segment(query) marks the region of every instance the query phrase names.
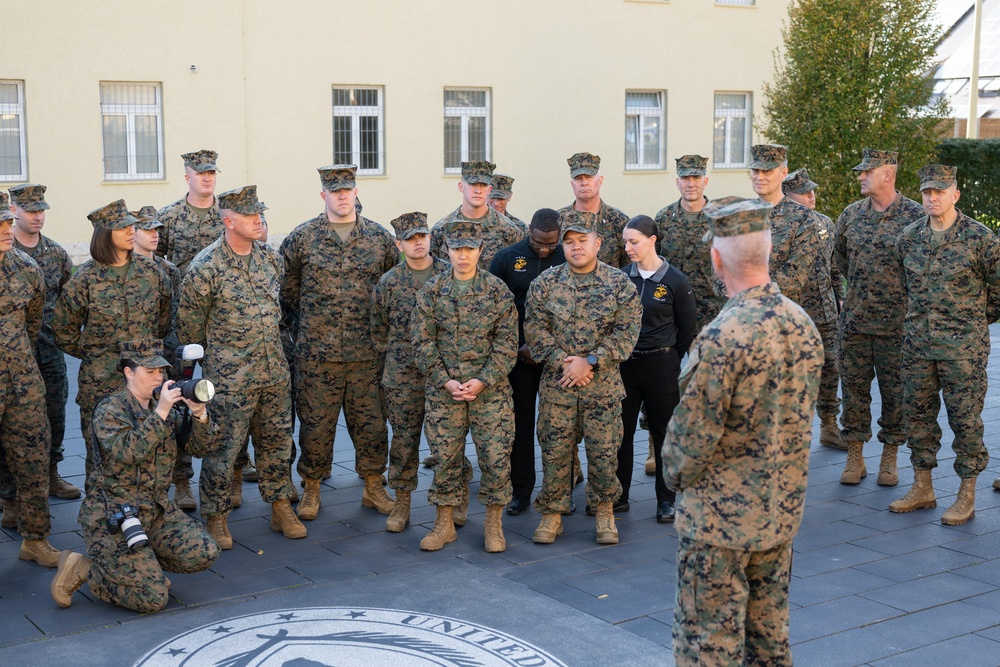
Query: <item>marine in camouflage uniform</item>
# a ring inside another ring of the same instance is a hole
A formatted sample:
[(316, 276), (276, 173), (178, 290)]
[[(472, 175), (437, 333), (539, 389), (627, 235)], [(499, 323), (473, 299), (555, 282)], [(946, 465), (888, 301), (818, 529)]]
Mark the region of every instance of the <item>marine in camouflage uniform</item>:
[(751, 179), (754, 190), (761, 200), (771, 203), (770, 220), (772, 246), (769, 269), (782, 294), (804, 307), (809, 293), (817, 288), (810, 284), (815, 281), (815, 261), (820, 252), (816, 216), (804, 206), (784, 196), (781, 187), (782, 182), (787, 173), (787, 147), (774, 144), (759, 144), (752, 146)]
[(838, 340), (837, 323), (839, 312), (839, 305), (843, 300), (843, 281), (839, 270), (833, 259), (834, 235), (833, 224), (830, 218), (815, 211), (815, 191), (817, 184), (810, 179), (806, 168), (801, 168), (788, 175), (782, 182), (782, 191), (786, 197), (804, 206), (813, 212), (820, 249), (815, 259), (811, 278), (807, 283), (801, 305), (813, 321), (820, 333), (824, 348), (824, 363), (817, 405), (817, 412), (821, 420), (820, 444), (840, 449), (846, 449), (841, 440), (836, 420), (839, 412), (840, 402), (838, 395), (839, 376), (838, 365)]
[(33, 560), (46, 567), (55, 567), (59, 554), (46, 540), (50, 530), (48, 487), (50, 436), (49, 427), (44, 410), (45, 387), (34, 356), (42, 323), (45, 298), (44, 276), (36, 263), (26, 254), (14, 248), (12, 217), (6, 193), (0, 192), (0, 342), (0, 440), (2, 452), (15, 485), (20, 507), (17, 526), (23, 540), (19, 552), (20, 560)]
[[(76, 401), (80, 408), (81, 426), (86, 447), (88, 479), (93, 453), (93, 443), (89, 427), (95, 407), (100, 400), (122, 389), (122, 377), (115, 370), (119, 358), (118, 345), (123, 341), (144, 338), (164, 339), (170, 331), (172, 323), (172, 295), (169, 280), (153, 260), (129, 251), (126, 265), (117, 267), (91, 259), (81, 265), (64, 287), (57, 300), (52, 322), (52, 328), (56, 345), (64, 352), (81, 360)], [(119, 230), (134, 226), (138, 220), (129, 213), (123, 200), (118, 200), (87, 215), (95, 229)]]
[(561, 236), (567, 263), (547, 270), (530, 284), (526, 304), (524, 336), (533, 359), (545, 365), (539, 391), (538, 437), (542, 452), (543, 482), (534, 507), (544, 517), (533, 538), (536, 543), (551, 543), (562, 531), (561, 514), (570, 511), (573, 480), (573, 452), (583, 438), (588, 463), (587, 504), (596, 508), (597, 541), (605, 545), (619, 542), (611, 505), (622, 493), (617, 476), (617, 453), (623, 437), (622, 404), (625, 393), (618, 365), (632, 353), (641, 325), (641, 304), (635, 286), (623, 272), (598, 260), (601, 240), (592, 226), (594, 217), (572, 211), (562, 213)]
[[(161, 229), (157, 254), (174, 264), (184, 274), (195, 255), (222, 235), (224, 228), (214, 193), (218, 154), (210, 149), (182, 154), (185, 170), (185, 179), (189, 185), (189, 192), (182, 198), (160, 209), (156, 217), (165, 226)], [(194, 200), (210, 204), (204, 207), (196, 206)]]
[(487, 161), (462, 162), (462, 176), (458, 186), (463, 196), (463, 202), (461, 206), (440, 220), (432, 227), (431, 250), (434, 254), (443, 259), (448, 259), (446, 240), (447, 231), (455, 224), (469, 222), (477, 226), (479, 236), (483, 242), (483, 247), (479, 262), (479, 269), (487, 270), (496, 252), (523, 239), (526, 233), (506, 217), (489, 206), (488, 201), (495, 165)]
[[(174, 353), (179, 344), (176, 329), (176, 315), (178, 307), (182, 275), (179, 269), (171, 262), (153, 253), (145, 256), (150, 257), (167, 277), (170, 283), (172, 312), (171, 319), (172, 326), (164, 341), (165, 354), (167, 359), (173, 359)], [(135, 229), (149, 231), (154, 230), (161, 231), (164, 227), (163, 223), (158, 220), (156, 208), (150, 206), (143, 206), (140, 210), (130, 212), (138, 221)], [(137, 255), (140, 250), (136, 250)]]
[[(716, 319), (703, 329), (691, 348), (681, 383), (682, 398), (669, 424), (662, 454), (666, 484), (680, 492), (676, 520), (678, 538), (676, 595), (673, 628), (673, 653), (678, 666), (729, 665), (792, 666), (788, 632), (788, 598), (793, 538), (800, 525), (806, 492), (812, 417), (824, 358), (819, 333), (803, 309), (784, 296), (768, 275), (765, 250), (769, 203), (742, 199), (724, 206), (711, 203), (705, 211), (709, 215), (717, 266), (732, 296)], [(741, 255), (760, 260), (746, 270), (735, 260)]]
[(410, 495), (417, 487), (418, 452), (424, 419), (425, 378), (415, 362), (411, 336), (411, 315), (415, 309), (417, 292), (432, 277), (450, 269), (450, 264), (429, 253), (430, 235), (426, 213), (412, 212), (396, 218), (391, 223), (396, 233), (396, 243), (407, 259), (385, 273), (373, 290), (370, 321), (371, 341), (385, 360), (381, 381), (384, 393), (386, 412), (392, 432), (389, 454), (389, 485), (396, 493), (394, 507), (387, 520), (387, 531), (402, 532), (409, 520)]
[(609, 205), (600, 198), (600, 191), (604, 177), (599, 172), (601, 160), (599, 156), (583, 152), (575, 154), (566, 160), (570, 167), (571, 181), (576, 200), (571, 204), (557, 211), (561, 214), (570, 211), (582, 212), (587, 224), (597, 232), (602, 241), (598, 256), (599, 261), (616, 268), (624, 267), (631, 263), (625, 250), (622, 234), (629, 217), (619, 209)]
[[(72, 593), (87, 582), (93, 594), (102, 600), (143, 613), (157, 612), (169, 602), (169, 584), (163, 572), (196, 573), (211, 567), (221, 552), (202, 524), (182, 512), (168, 496), (175, 453), (175, 408), (169, 408), (164, 419), (161, 406), (170, 405), (168, 396), (151, 398), (152, 388), (163, 382), (164, 376), (154, 375), (152, 381), (136, 368), (128, 368), (127, 388), (102, 400), (95, 410), (93, 423), (99, 460), (92, 471), (88, 494), (81, 507), (79, 516), (88, 556), (64, 551), (51, 591), (59, 606), (70, 607)], [(171, 366), (162, 356), (161, 340), (125, 341), (121, 354), (123, 370), (127, 361), (145, 369), (159, 370)], [(149, 545), (130, 549), (121, 530), (111, 531), (107, 517), (119, 511), (124, 504), (135, 508)], [(219, 446), (221, 431), (204, 406), (197, 406), (190, 443), (192, 450), (204, 452)]]
[[(46, 389), (45, 405), (52, 438), (49, 468), (49, 494), (66, 499), (75, 499), (81, 496), (80, 489), (64, 480), (58, 473), (57, 464), (64, 459), (63, 441), (65, 432), (65, 416), (68, 393), (67, 371), (64, 356), (55, 345), (51, 328), (51, 319), (59, 292), (72, 274), (73, 264), (64, 248), (56, 242), (40, 233), (45, 221), (45, 211), (50, 208), (44, 197), (45, 185), (25, 184), (9, 188), (14, 218), (14, 247), (29, 255), (39, 266), (45, 278), (46, 293), (42, 324), (35, 355)], [(0, 455), (0, 497), (12, 505), (13, 522), (16, 527), (16, 507), (14, 482), (6, 468), (6, 461)]]
[(356, 472), (366, 480), (361, 503), (388, 515), (393, 503), (382, 487), (381, 476), (388, 464), (388, 434), (380, 384), (384, 358), (370, 338), (371, 292), (383, 274), (398, 263), (399, 254), (391, 235), (381, 225), (356, 214), (356, 165), (335, 165), (319, 169), (325, 208), (321, 214), (295, 228), (280, 245), (286, 268), (281, 288), (282, 310), (298, 316), (295, 346), (296, 406), (300, 423), (298, 470), (305, 484), (305, 494), (297, 507), (300, 519), (314, 520), (320, 508), (320, 481), (331, 472), (338, 417), (343, 407), (348, 430), (356, 452)]
[(942, 432), (937, 420), (943, 395), (949, 425), (954, 432), (955, 471), (962, 481), (956, 501), (940, 518), (945, 525), (962, 525), (975, 516), (975, 482), (990, 460), (983, 440), (984, 432), (982, 413), (988, 385), (986, 371), (990, 349), (989, 325), (1000, 317), (1000, 242), (992, 231), (954, 208), (961, 194), (957, 189), (956, 167), (934, 164), (920, 168), (921, 193), (927, 217), (906, 227), (896, 242), (896, 251), (905, 276), (908, 304), (904, 325), (903, 358), (904, 416), (909, 429), (909, 442), (915, 482), (905, 497), (890, 504), (890, 511), (903, 512), (937, 505), (931, 482), (931, 470), (936, 467)]
[(271, 528), (290, 538), (306, 537), (306, 531), (290, 509), (289, 458), (292, 446), (290, 376), (281, 345), (279, 326), (281, 315), (279, 293), (283, 270), (280, 255), (258, 239), (261, 231), (259, 212), (265, 208), (257, 199), (255, 185), (219, 194), (219, 206), (227, 229), (223, 236), (211, 244), (193, 260), (183, 280), (178, 318), (180, 339), (206, 348), (201, 364), (205, 376), (217, 385), (213, 406), (225, 436), (220, 447), (204, 457), (200, 477), (201, 515), (207, 519), (209, 532), (223, 550), (233, 547), (226, 520), (232, 504), (230, 493), (235, 461), (251, 428), (259, 429), (260, 439), (254, 442), (261, 498), (272, 506)]
[(510, 455), (513, 442), (513, 402), (507, 376), (517, 359), (518, 322), (512, 294), (501, 280), (477, 266), (483, 245), (480, 226), (470, 223), (451, 225), (446, 236), (453, 271), (436, 275), (417, 294), (411, 324), (411, 339), (415, 363), (426, 379), (424, 429), (434, 459), (434, 478), (427, 500), (438, 508), (435, 525), (419, 545), (425, 550), (436, 550), (456, 539), (453, 514), (464, 498), (463, 459), (467, 434), (472, 434), (481, 474), (478, 501), (488, 508), (484, 523), (485, 551), (504, 552), (506, 545), (502, 530), (502, 509), (511, 500)]
[(657, 252), (688, 277), (696, 301), (698, 322), (695, 334), (717, 316), (725, 302), (724, 289), (712, 271), (709, 249), (703, 238), (708, 230), (708, 221), (702, 209), (709, 200), (702, 194), (707, 183), (706, 168), (708, 159), (699, 155), (685, 155), (675, 160), (677, 175), (676, 184), (682, 195), (679, 200), (661, 209), (653, 218), (661, 234), (657, 244)]
[(523, 221), (509, 213), (507, 209), (509, 202), (513, 195), (512, 190), (512, 186), (515, 179), (510, 176), (502, 174), (493, 174), (491, 182), (492, 189), (489, 194), (488, 201), (490, 208), (507, 217), (513, 224), (519, 228), (525, 237), (528, 233), (528, 225)]
[(878, 478), (878, 484), (892, 486), (898, 484), (897, 449), (908, 440), (902, 412), (903, 391), (901, 375), (903, 324), (907, 303), (904, 273), (895, 256), (895, 241), (905, 227), (923, 218), (925, 214), (921, 205), (903, 196), (894, 188), (898, 157), (894, 151), (863, 148), (863, 161), (855, 167), (864, 198), (847, 206), (837, 220), (834, 235), (834, 254), (837, 264), (848, 285), (839, 322), (839, 358), (842, 396), (841, 439), (848, 449), (848, 464), (843, 477), (849, 483), (857, 483), (867, 474), (862, 447), (871, 437), (871, 385), (877, 375), (881, 406), (877, 437), (883, 446)]

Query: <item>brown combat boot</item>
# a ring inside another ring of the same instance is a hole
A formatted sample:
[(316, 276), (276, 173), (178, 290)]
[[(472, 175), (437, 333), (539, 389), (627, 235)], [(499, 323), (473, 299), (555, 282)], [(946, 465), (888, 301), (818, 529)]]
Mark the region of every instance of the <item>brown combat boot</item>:
[(241, 507), (243, 501), (242, 484), (243, 486), (242, 468), (236, 468), (232, 479), (231, 488), (231, 501), (233, 509)]
[(584, 481), (584, 476), (582, 470), (578, 445), (574, 446), (573, 459), (573, 486), (578, 485)]
[(962, 525), (975, 517), (975, 487), (977, 476), (970, 477), (962, 479), (958, 495), (955, 501), (944, 513), (941, 518), (942, 524), (949, 525)]
[(81, 492), (79, 488), (69, 483), (59, 475), (56, 464), (50, 465), (49, 486), (49, 494), (64, 499), (76, 499), (81, 496)]
[(452, 506), (439, 506), (437, 506), (437, 513), (435, 523), (431, 530), (420, 542), (420, 548), (423, 550), (432, 551), (439, 550), (446, 544), (457, 540), (457, 534), (455, 530)]
[(821, 417), (820, 444), (824, 446), (839, 450), (845, 450), (849, 451), (849, 446), (844, 444), (841, 437), (841, 433), (836, 421), (836, 416)]
[(410, 520), (411, 491), (399, 488), (396, 492), (395, 502), (392, 510), (386, 520), (386, 530), (390, 532), (402, 532), (406, 527)]
[(487, 505), (486, 516), (484, 522), (484, 531), (485, 551), (489, 553), (498, 553), (506, 550), (506, 543), (502, 525), (502, 515), (503, 505), (497, 504)]
[(463, 481), (461, 491), (461, 496), (458, 505), (454, 507), (453, 516), (453, 521), (455, 526), (461, 527), (465, 525), (467, 521), (467, 514), (469, 499), (468, 481)]
[(174, 501), (179, 508), (185, 511), (191, 511), (197, 508), (197, 504), (191, 492), (189, 479), (183, 479), (175, 481)]
[(215, 540), (220, 549), (225, 550), (230, 550), (233, 546), (233, 540), (228, 528), (226, 515), (211, 515), (205, 517), (207, 522), (207, 531), (211, 537)]
[(90, 568), (91, 561), (80, 553), (69, 551), (62, 551), (58, 560), (58, 570), (50, 585), (50, 594), (60, 607), (67, 608), (71, 606), (71, 597), (87, 580)]
[(16, 529), (18, 525), (19, 511), (19, 502), (15, 499), (3, 500), (3, 507), (2, 518), (0, 518), (0, 527), (7, 529)]
[(934, 493), (930, 469), (914, 469), (914, 483), (906, 494), (901, 498), (889, 504), (889, 511), (897, 513), (905, 513), (919, 509), (936, 508), (936, 499)]
[(898, 446), (884, 445), (880, 463), (877, 484), (881, 486), (896, 486), (898, 482), (897, 455)]
[(651, 434), (649, 437), (649, 448), (647, 460), (645, 462), (644, 468), (645, 474), (651, 476), (655, 475), (655, 460), (653, 440)]
[(598, 502), (596, 513), (596, 535), (598, 544), (608, 545), (619, 544), (619, 539), (613, 512), (613, 502)]
[(307, 529), (296, 516), (291, 507), (290, 501), (287, 499), (272, 502), (272, 514), (270, 528), (272, 531), (281, 532), (286, 538), (293, 539), (305, 538), (307, 535)]
[(362, 506), (375, 509), (381, 513), (387, 515), (391, 512), (393, 505), (393, 500), (389, 496), (382, 485), (381, 480), (381, 475), (366, 475), (362, 499)]
[(24, 539), (19, 549), (19, 559), (25, 561), (35, 561), (40, 565), (48, 568), (57, 567), (61, 553), (53, 547), (45, 538), (37, 540)]
[(845, 467), (840, 479), (840, 483), (846, 485), (856, 485), (860, 483), (861, 479), (867, 476), (867, 471), (865, 461), (863, 455), (863, 447), (864, 443), (858, 442), (848, 442), (848, 452)]
[(556, 513), (554, 514), (543, 514), (541, 522), (534, 532), (533, 537), (533, 542), (539, 544), (550, 544), (554, 542), (557, 537), (563, 533), (563, 528), (561, 514)]
[(297, 507), (296, 514), (300, 520), (314, 520), (318, 517), (318, 512), (321, 506), (320, 489), (321, 479), (308, 479), (303, 481), (305, 482), (305, 489)]

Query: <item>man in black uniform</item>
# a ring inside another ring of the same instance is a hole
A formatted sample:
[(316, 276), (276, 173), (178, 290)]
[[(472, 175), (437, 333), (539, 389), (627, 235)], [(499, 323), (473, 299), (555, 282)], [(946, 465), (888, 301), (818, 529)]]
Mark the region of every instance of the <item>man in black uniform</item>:
[(533, 360), (524, 337), (525, 301), (530, 283), (547, 268), (565, 263), (565, 257), (559, 239), (559, 213), (552, 209), (544, 208), (535, 213), (528, 228), (528, 237), (499, 251), (491, 261), (490, 272), (504, 281), (514, 297), (519, 323), (519, 344), (516, 365), (507, 377), (512, 388), (515, 419), (515, 433), (511, 456), (511, 480), (513, 488), (513, 498), (507, 508), (508, 515), (520, 515), (530, 507), (532, 491), (535, 485), (535, 406), (544, 366)]

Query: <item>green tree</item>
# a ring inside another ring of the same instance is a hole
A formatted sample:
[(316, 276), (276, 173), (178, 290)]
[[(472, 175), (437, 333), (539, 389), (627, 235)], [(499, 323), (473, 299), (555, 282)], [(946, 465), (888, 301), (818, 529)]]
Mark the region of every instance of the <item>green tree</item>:
[(853, 167), (860, 162), (862, 146), (900, 151), (897, 185), (908, 197), (918, 196), (916, 170), (934, 159), (936, 145), (940, 141), (939, 120), (949, 115), (946, 100), (932, 100), (931, 70), (934, 64), (935, 48), (942, 33), (934, 12), (935, 0), (792, 0), (783, 30), (783, 47), (776, 48), (774, 81), (764, 86), (764, 120), (758, 128), (771, 141), (789, 146), (789, 170), (806, 166), (812, 179), (820, 184), (818, 208), (835, 219), (847, 204), (861, 198)]

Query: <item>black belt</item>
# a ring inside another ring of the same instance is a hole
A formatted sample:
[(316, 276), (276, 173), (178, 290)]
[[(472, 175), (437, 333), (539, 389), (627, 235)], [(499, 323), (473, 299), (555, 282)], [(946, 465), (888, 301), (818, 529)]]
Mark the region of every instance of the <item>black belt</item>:
[(631, 359), (643, 359), (663, 356), (667, 354), (673, 349), (672, 346), (669, 346), (660, 348), (647, 350), (633, 350), (630, 356)]

